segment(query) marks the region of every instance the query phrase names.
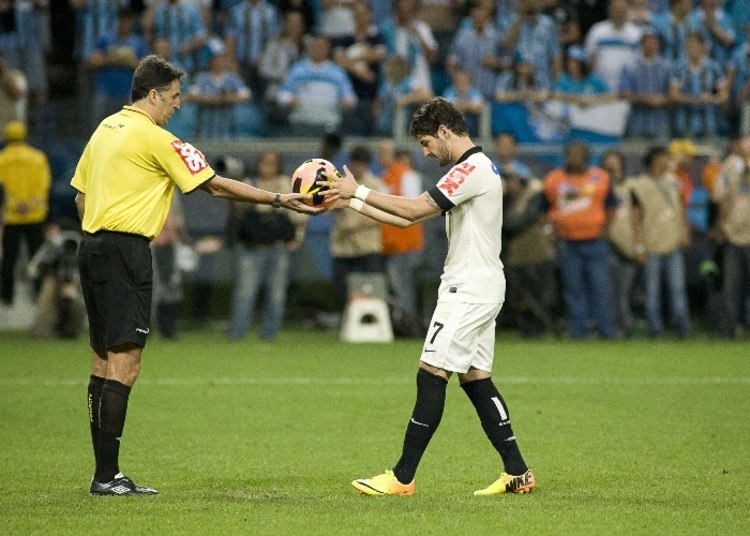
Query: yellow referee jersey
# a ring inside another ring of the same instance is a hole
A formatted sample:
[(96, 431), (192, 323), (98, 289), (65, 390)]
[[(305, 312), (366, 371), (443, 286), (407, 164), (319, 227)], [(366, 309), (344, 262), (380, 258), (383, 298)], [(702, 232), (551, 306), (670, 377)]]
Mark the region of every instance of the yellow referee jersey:
[(5, 223), (11, 225), (33, 224), (43, 222), (47, 219), (51, 176), (48, 160), (44, 153), (22, 142), (11, 142), (0, 153), (0, 181), (5, 191), (6, 200), (5, 205)]
[(166, 219), (176, 185), (185, 193), (192, 191), (215, 174), (202, 153), (188, 143), (184, 143), (166, 130), (156, 125), (149, 115), (138, 108), (126, 106), (119, 112), (103, 120), (90, 139), (76, 168), (71, 185), (86, 196), (82, 229), (89, 233), (105, 230), (137, 234), (152, 239), (160, 232)]

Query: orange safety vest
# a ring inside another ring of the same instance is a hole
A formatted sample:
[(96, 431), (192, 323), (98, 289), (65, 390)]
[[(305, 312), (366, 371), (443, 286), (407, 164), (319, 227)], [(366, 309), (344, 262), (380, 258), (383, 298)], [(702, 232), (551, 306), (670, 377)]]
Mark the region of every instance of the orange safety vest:
[[(382, 231), (382, 251), (384, 255), (399, 254), (417, 251), (421, 251), (423, 247), (423, 233), (422, 224), (416, 224), (404, 229), (389, 225), (384, 225), (381, 227)], [(390, 194), (395, 195), (401, 195), (401, 180), (404, 174), (410, 169), (403, 164), (397, 162), (391, 165), (384, 173), (383, 180)]]

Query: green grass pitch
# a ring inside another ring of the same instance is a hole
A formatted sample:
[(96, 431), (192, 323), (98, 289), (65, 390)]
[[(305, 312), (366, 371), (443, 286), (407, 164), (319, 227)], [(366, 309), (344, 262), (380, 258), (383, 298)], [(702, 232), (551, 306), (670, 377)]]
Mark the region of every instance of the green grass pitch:
[(90, 497), (86, 489), (93, 469), (86, 414), (86, 388), (89, 360), (86, 340), (35, 342), (20, 333), (0, 333), (0, 532), (11, 535), (42, 534), (290, 534), (484, 535), (489, 534), (750, 534), (750, 345), (697, 338), (691, 341), (573, 342), (549, 340), (530, 343), (505, 334), (498, 337), (494, 380), (507, 401), (522, 451), (538, 477), (538, 488), (528, 496), (473, 497), (472, 492), (491, 483), (501, 472), (499, 459), (482, 432), (472, 408), (454, 378), (449, 385), (445, 416), (417, 473), (417, 492), (412, 498), (359, 496), (348, 484), (354, 478), (376, 475), (396, 462), (414, 398), (414, 380), (421, 341), (357, 345), (340, 343), (334, 334), (289, 329), (274, 343), (224, 341), (223, 333), (207, 331), (186, 332), (177, 343), (153, 338), (146, 349), (141, 375), (131, 397), (121, 456), (121, 468), (138, 482), (160, 488), (160, 497)]

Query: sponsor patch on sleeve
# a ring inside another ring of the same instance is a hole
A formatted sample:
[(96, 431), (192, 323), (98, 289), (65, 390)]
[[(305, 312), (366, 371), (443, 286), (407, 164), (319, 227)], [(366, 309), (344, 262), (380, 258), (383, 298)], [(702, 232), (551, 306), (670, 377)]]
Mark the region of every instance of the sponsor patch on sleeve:
[(448, 197), (452, 197), (469, 175), (475, 170), (476, 166), (472, 165), (467, 162), (465, 162), (454, 167), (438, 182), (437, 187)]
[(170, 143), (182, 160), (190, 172), (194, 175), (206, 168), (208, 164), (204, 155), (197, 149), (189, 143), (185, 143), (179, 140), (176, 140)]

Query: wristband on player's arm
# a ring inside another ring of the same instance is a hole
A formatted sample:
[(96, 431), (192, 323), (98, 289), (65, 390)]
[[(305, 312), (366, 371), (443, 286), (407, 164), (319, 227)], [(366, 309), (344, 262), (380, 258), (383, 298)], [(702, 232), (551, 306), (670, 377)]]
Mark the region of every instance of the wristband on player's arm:
[(350, 198), (349, 201), (349, 207), (358, 212), (361, 212), (364, 205), (364, 203), (362, 200), (355, 198)]
[(355, 192), (354, 197), (363, 202), (365, 202), (371, 190), (367, 187), (363, 185), (358, 185), (358, 186)]

